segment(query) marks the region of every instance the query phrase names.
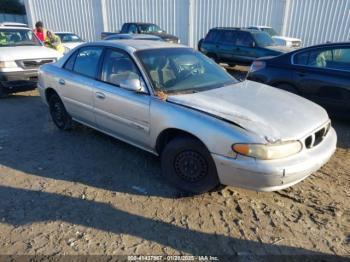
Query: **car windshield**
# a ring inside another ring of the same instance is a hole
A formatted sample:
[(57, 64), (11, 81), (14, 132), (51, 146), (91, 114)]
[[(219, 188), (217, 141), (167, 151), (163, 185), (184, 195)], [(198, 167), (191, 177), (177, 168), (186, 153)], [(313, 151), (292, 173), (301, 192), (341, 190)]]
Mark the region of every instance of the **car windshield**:
[(12, 29), (8, 28), (10, 29), (0, 29), (0, 47), (17, 46), (39, 46), (43, 45), (41, 43), (32, 31), (28, 29)]
[(276, 45), (276, 44), (269, 34), (268, 34), (264, 32), (254, 32), (253, 35), (254, 38), (258, 45), (258, 46), (263, 47)]
[(78, 35), (69, 33), (56, 33), (56, 35), (60, 37), (62, 43), (68, 43), (73, 42), (71, 43), (77, 42), (81, 42), (83, 41)]
[(136, 54), (144, 67), (156, 91), (161, 91), (168, 94), (171, 93), (191, 93), (204, 91), (209, 89), (216, 88), (239, 82), (229, 74), (212, 60), (200, 53), (189, 48), (163, 48), (161, 49), (155, 49), (138, 51)]
[(158, 25), (152, 24), (140, 24), (139, 27), (139, 31), (142, 33), (148, 33), (157, 32), (161, 32), (162, 30)]
[(277, 34), (277, 32), (272, 28), (261, 28), (262, 31), (268, 33), (272, 38), (272, 36), (276, 36)]

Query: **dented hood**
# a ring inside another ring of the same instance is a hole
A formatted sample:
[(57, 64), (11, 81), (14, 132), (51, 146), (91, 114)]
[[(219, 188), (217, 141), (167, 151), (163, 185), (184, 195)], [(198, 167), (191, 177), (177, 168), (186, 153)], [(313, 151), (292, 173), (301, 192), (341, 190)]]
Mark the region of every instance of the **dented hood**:
[(240, 126), (245, 129), (255, 133), (267, 140), (271, 142), (279, 140), (299, 139), (309, 134), (317, 128), (326, 123), (329, 119), (325, 110), (316, 104), (294, 94), (255, 82), (246, 80), (246, 81), (224, 87), (198, 93), (173, 95), (168, 96), (167, 100), (171, 102), (202, 111), (226, 120)]

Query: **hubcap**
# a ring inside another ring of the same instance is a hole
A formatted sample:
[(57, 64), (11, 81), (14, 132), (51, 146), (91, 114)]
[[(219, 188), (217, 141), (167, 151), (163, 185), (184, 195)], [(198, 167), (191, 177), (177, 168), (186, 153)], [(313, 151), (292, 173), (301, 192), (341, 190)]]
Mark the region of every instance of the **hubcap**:
[(192, 151), (185, 151), (178, 154), (175, 159), (174, 164), (176, 174), (184, 180), (188, 181), (189, 182), (197, 182), (199, 181), (207, 175), (208, 170), (208, 166), (206, 161), (202, 155), (196, 152)]

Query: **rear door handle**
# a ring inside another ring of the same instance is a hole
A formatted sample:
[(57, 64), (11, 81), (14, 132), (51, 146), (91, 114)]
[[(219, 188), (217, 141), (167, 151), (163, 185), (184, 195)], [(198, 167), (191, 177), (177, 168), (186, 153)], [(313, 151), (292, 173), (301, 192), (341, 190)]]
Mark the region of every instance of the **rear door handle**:
[(65, 80), (63, 79), (59, 79), (59, 84), (61, 85), (65, 85)]
[(96, 92), (96, 97), (100, 99), (105, 99), (106, 96), (104, 96), (106, 95), (101, 92)]

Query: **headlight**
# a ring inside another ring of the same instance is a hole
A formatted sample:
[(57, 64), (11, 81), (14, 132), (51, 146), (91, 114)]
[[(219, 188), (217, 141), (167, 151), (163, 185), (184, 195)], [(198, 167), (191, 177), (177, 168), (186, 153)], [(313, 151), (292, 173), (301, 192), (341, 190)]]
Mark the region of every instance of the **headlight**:
[(13, 68), (18, 67), (15, 61), (0, 61), (0, 68)]
[(234, 144), (232, 147), (233, 151), (239, 154), (264, 160), (270, 160), (284, 158), (295, 154), (301, 151), (303, 145), (298, 141), (291, 141), (287, 142), (272, 144)]

